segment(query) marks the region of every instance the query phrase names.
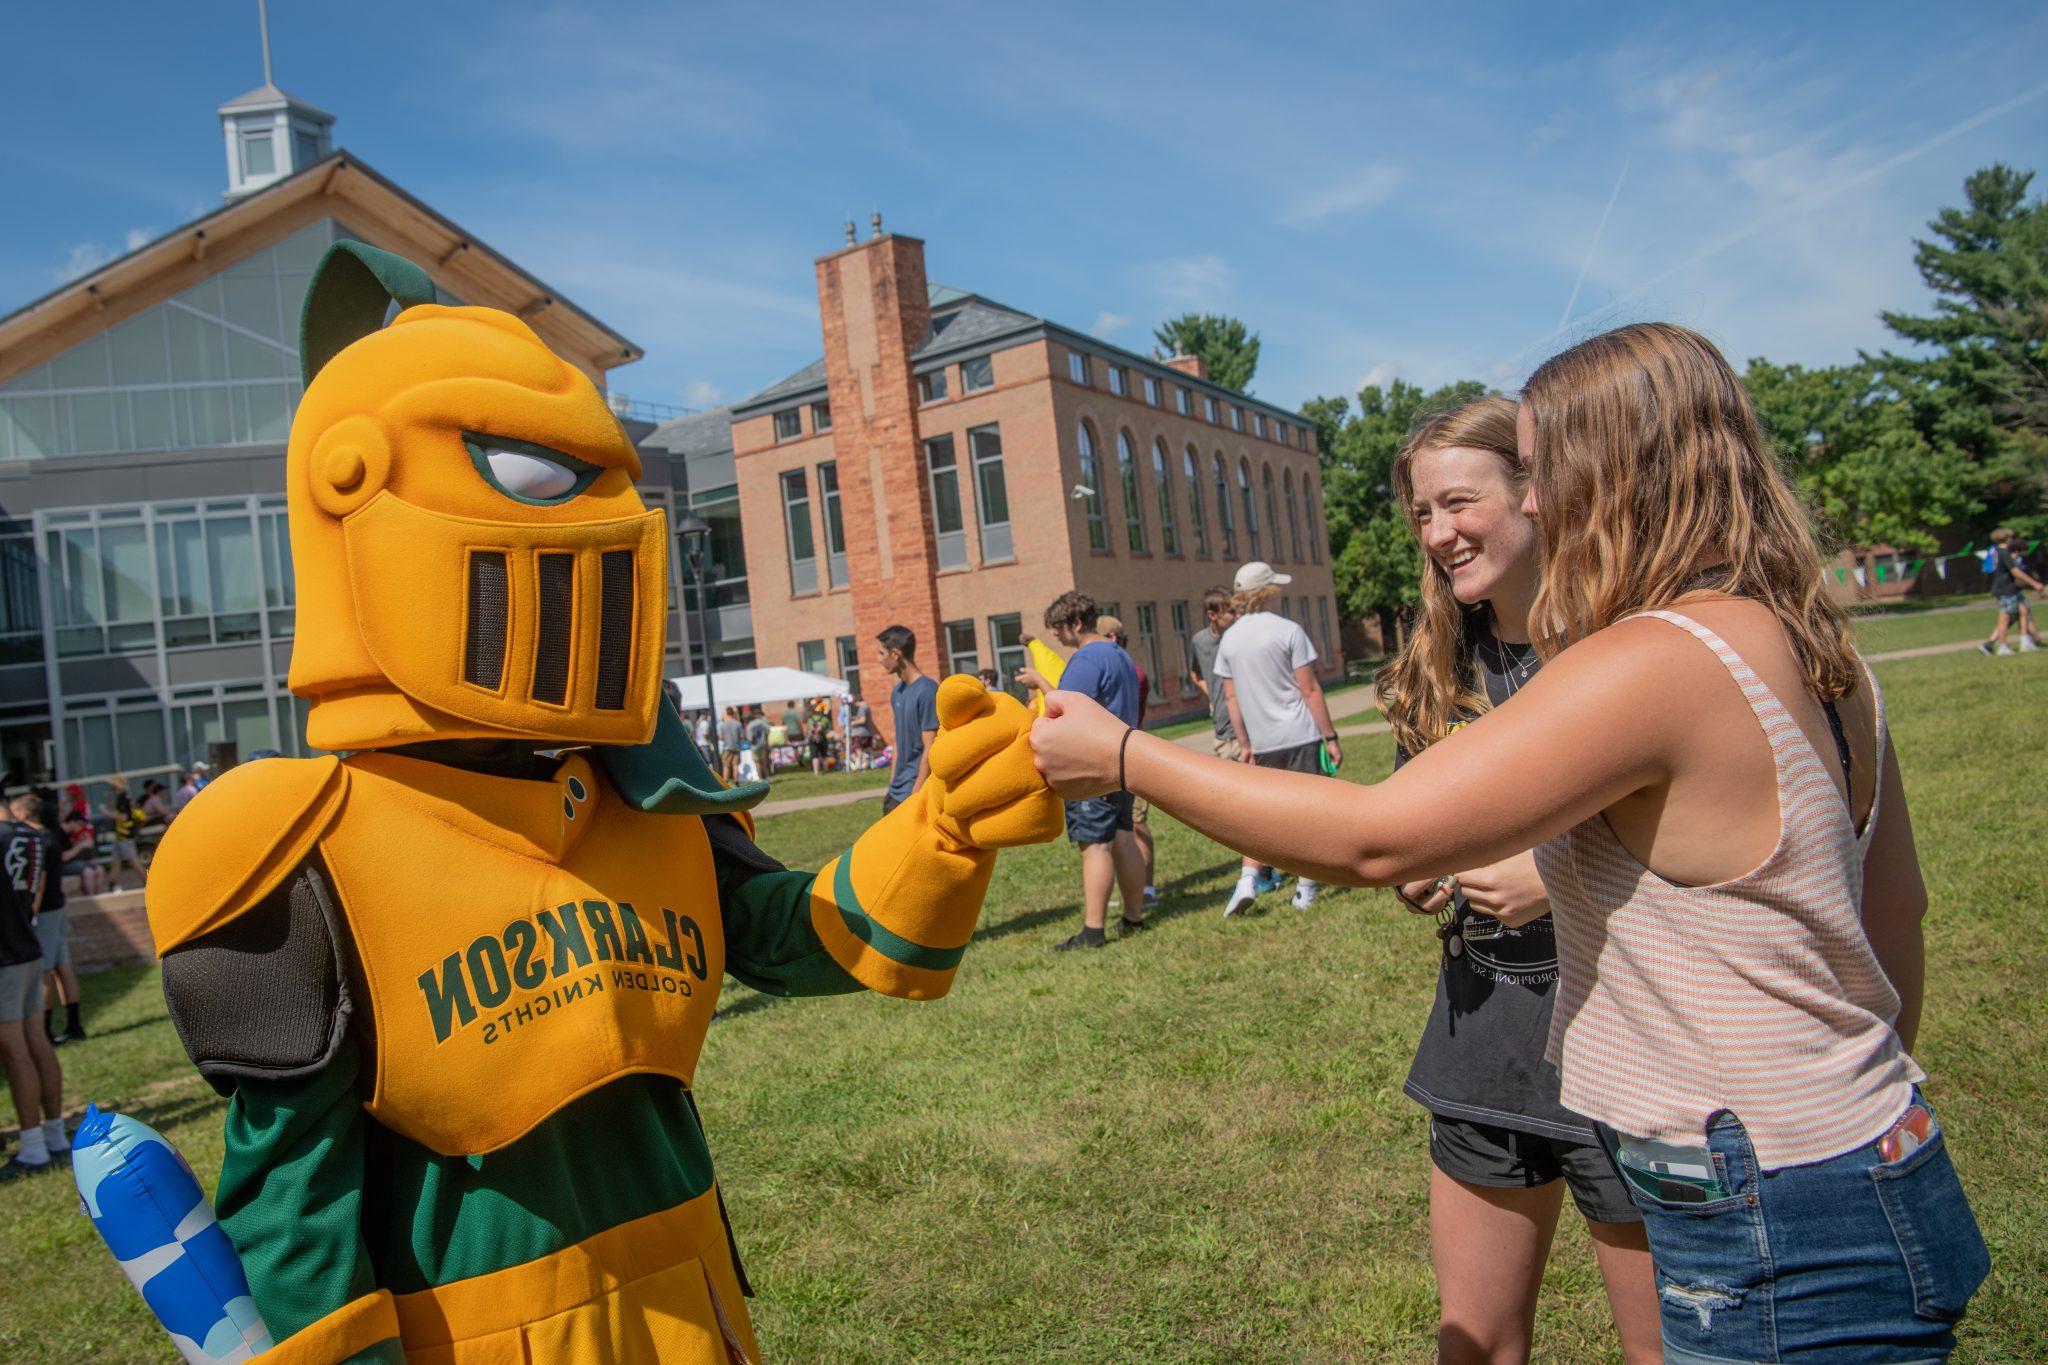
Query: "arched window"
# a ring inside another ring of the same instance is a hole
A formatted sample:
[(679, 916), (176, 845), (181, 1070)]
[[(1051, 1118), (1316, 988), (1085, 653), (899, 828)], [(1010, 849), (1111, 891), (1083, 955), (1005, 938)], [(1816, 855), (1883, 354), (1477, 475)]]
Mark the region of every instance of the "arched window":
[(1179, 555), (1178, 533), (1168, 454), (1163, 438), (1155, 438), (1152, 453), (1153, 468), (1160, 513), (1162, 552), (1168, 555)]
[(1293, 561), (1297, 563), (1303, 562), (1302, 545), (1300, 535), (1299, 512), (1296, 487), (1293, 473), (1289, 469), (1284, 476), (1284, 491)]
[(1194, 556), (1203, 557), (1210, 555), (1198, 458), (1193, 445), (1184, 450), (1184, 480), (1188, 490)]
[(1231, 494), (1226, 463), (1220, 451), (1214, 457), (1214, 479), (1219, 527), (1223, 557), (1228, 560), (1236, 560), (1237, 554)]
[(1089, 424), (1084, 420), (1077, 427), (1080, 481), (1085, 491), (1082, 500), (1087, 526), (1089, 547), (1092, 551), (1107, 552), (1109, 548), (1103, 509), (1101, 469), (1093, 432)]
[(1133, 554), (1146, 552), (1146, 534), (1140, 490), (1140, 476), (1129, 430), (1119, 430), (1117, 437), (1117, 455), (1127, 531), (1128, 548)]
[(1261, 473), (1266, 519), (1272, 539), (1272, 557), (1277, 559), (1281, 556), (1280, 523), (1275, 481), (1273, 477), (1270, 464), (1263, 464)]
[(1257, 508), (1248, 461), (1241, 456), (1238, 468), (1239, 487), (1250, 558), (1255, 560), (1261, 557)]
[(1316, 502), (1315, 489), (1305, 476), (1304, 483), (1304, 497), (1306, 516), (1306, 527), (1311, 561), (1318, 564), (1322, 563), (1323, 536)]

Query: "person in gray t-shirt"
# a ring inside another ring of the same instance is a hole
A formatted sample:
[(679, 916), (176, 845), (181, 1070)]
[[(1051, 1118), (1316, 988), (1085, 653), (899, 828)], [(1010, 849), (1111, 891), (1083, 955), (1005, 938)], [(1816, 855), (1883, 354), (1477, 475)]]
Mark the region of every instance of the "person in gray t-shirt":
[(1190, 638), (1194, 664), (1189, 678), (1208, 700), (1212, 718), (1214, 753), (1219, 757), (1235, 761), (1239, 756), (1238, 740), (1229, 717), (1225, 690), (1215, 676), (1214, 665), (1222, 635), (1235, 620), (1231, 592), (1220, 586), (1205, 590), (1203, 605), (1207, 626)]

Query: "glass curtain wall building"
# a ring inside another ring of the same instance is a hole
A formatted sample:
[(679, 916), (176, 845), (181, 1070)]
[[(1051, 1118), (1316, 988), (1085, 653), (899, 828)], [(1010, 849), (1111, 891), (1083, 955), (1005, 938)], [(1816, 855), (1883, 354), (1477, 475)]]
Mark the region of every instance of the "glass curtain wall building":
[[(137, 779), (205, 759), (215, 743), (233, 743), (239, 758), (263, 748), (304, 755), (305, 706), (286, 690), (296, 600), (284, 498), (284, 447), (301, 392), (297, 346), (298, 313), (314, 266), (332, 241), (358, 235), (323, 217), (0, 383), (0, 546), (0, 752), (9, 785), (79, 781), (95, 787), (114, 773)], [(674, 509), (664, 467), (649, 472), (648, 503)], [(681, 576), (672, 573), (669, 647), (678, 649)]]

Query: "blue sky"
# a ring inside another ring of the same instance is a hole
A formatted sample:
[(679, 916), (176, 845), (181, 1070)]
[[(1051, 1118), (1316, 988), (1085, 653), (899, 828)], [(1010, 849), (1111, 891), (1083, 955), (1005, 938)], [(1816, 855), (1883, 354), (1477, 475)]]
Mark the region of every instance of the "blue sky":
[[(271, 22), (278, 84), (338, 116), (337, 141), (646, 347), (648, 359), (613, 373), (613, 386), (643, 400), (699, 406), (745, 396), (820, 352), (811, 260), (838, 245), (847, 215), (926, 238), (929, 275), (1145, 351), (1155, 322), (1189, 308), (1241, 315), (1265, 340), (1256, 393), (1285, 405), (1398, 375), (1427, 384), (1471, 376), (1512, 388), (1548, 352), (1607, 325), (1657, 316), (1701, 327), (1739, 364), (1752, 354), (1819, 365), (1887, 344), (1879, 309), (1926, 307), (1908, 242), (1973, 169), (1997, 160), (2048, 170), (2048, 10), (2038, 5), (1683, 6), (1043, 5), (729, 6), (273, 0)], [(215, 106), (261, 82), (253, 0), (9, 6), (10, 74), (0, 86), (0, 313), (93, 262), (214, 206), (226, 179)]]

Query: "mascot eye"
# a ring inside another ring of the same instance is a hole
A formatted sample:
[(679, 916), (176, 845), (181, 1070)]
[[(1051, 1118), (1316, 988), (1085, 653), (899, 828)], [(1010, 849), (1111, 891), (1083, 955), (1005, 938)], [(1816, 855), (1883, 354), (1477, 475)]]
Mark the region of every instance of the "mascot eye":
[(596, 466), (543, 446), (507, 438), (465, 434), (472, 460), (480, 475), (498, 491), (520, 502), (546, 504), (563, 502), (585, 490), (601, 470)]

